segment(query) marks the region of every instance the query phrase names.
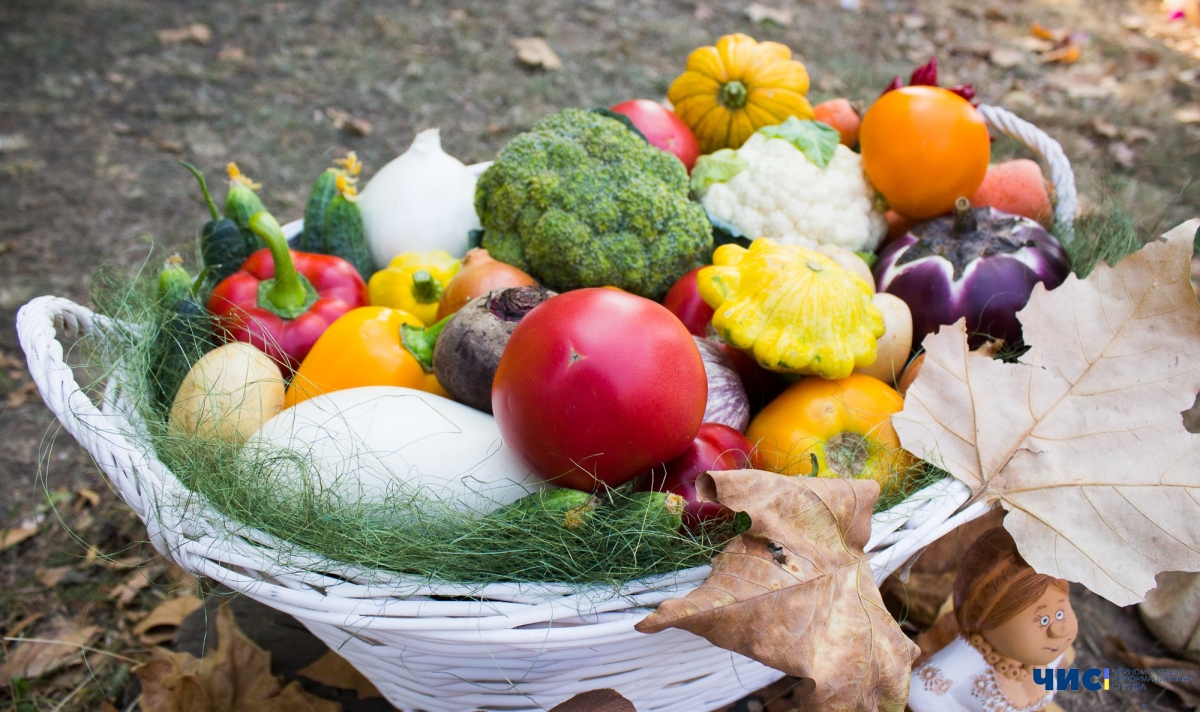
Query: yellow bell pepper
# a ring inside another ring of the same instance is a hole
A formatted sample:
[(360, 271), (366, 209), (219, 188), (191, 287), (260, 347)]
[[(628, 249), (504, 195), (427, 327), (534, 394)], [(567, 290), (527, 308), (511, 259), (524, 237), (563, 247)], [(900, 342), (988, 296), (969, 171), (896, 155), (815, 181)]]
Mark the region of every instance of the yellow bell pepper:
[(714, 253), (714, 265), (702, 269), (697, 276), (699, 295), (715, 312), (711, 324), (726, 342), (751, 354), (762, 367), (777, 372), (820, 376), (831, 379), (848, 377), (856, 367), (870, 366), (876, 359), (877, 339), (885, 333), (883, 314), (872, 302), (872, 288), (862, 278), (837, 264), (833, 259), (813, 250), (759, 238), (747, 249), (734, 244), (721, 245)]
[(910, 480), (916, 460), (901, 448), (899, 438), (891, 423), (891, 416), (903, 409), (903, 396), (882, 381), (862, 374), (853, 374), (841, 380), (827, 380), (816, 377), (804, 378), (792, 385), (762, 410), (751, 422), (745, 434), (755, 448), (756, 467), (788, 475), (816, 475), (830, 477), (868, 477), (877, 480), (885, 492), (904, 485)]
[(285, 394), (285, 408), (321, 394), (349, 388), (382, 385), (406, 387), (449, 397), (432, 372), (426, 371), (417, 359), (402, 345), (401, 327), (406, 324), (413, 327), (422, 327), (420, 320), (408, 312), (377, 306), (355, 308), (341, 316), (326, 329), (303, 360)]
[(424, 325), (431, 326), (436, 322), (438, 306), (447, 283), (459, 272), (462, 262), (444, 251), (436, 250), (422, 253), (410, 252), (401, 254), (392, 259), (388, 267), (373, 274), (368, 283), (369, 300), (372, 305), (402, 310), (416, 316)]

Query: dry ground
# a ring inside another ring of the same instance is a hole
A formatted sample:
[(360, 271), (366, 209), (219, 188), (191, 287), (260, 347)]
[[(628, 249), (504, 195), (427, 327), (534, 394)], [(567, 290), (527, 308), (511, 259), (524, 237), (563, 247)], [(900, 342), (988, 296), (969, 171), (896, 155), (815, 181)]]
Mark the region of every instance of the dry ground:
[[(232, 159), (263, 185), (264, 202), (283, 219), (299, 216), (310, 182), (334, 155), (354, 148), (372, 172), (407, 146), (416, 130), (440, 125), (445, 149), (469, 162), (488, 160), (503, 143), (547, 112), (567, 106), (606, 106), (630, 97), (661, 97), (691, 49), (732, 30), (785, 42), (807, 62), (818, 100), (841, 95), (868, 101), (894, 76), (937, 54), (950, 83), (973, 82), (983, 101), (1008, 107), (1041, 125), (1065, 145), (1090, 204), (1116, 202), (1130, 209), (1146, 234), (1200, 212), (1200, 189), (1192, 179), (1200, 160), (1200, 116), (1200, 43), (1180, 24), (1164, 28), (1156, 1), (1114, 0), (864, 0), (861, 14), (841, 10), (835, 0), (772, 0), (794, 15), (790, 26), (751, 24), (742, 1), (542, 1), (324, 0), (317, 2), (94, 0), (7, 0), (0, 5), (0, 437), (0, 529), (44, 515), (37, 535), (0, 553), (0, 632), (43, 635), (57, 619), (99, 627), (91, 646), (133, 659), (146, 657), (129, 628), (156, 603), (190, 582), (157, 562), (121, 606), (110, 592), (134, 576), (121, 563), (151, 558), (140, 523), (111, 493), (84, 452), (56, 428), (28, 379), (12, 325), (17, 307), (34, 296), (51, 293), (84, 301), (88, 276), (101, 261), (134, 271), (153, 244), (187, 250), (204, 215), (193, 181), (175, 162), (187, 157), (214, 177)], [(99, 709), (103, 701), (128, 706), (129, 662), (95, 652), (82, 664), (0, 693), (0, 705), (22, 710)], [(1148, 651), (1151, 645), (1133, 615), (1088, 596), (1076, 596), (1085, 625), (1081, 648), (1090, 663), (1112, 659), (1104, 638), (1115, 634)], [(1040, 64), (1029, 30), (1033, 23), (1087, 33), (1080, 62), (1072, 67)], [(1067, 709), (1178, 709), (1172, 694), (1154, 690), (1132, 697), (1086, 693), (1059, 696)], [(510, 39), (544, 35), (565, 63), (557, 73), (532, 70), (516, 62)], [(368, 121), (373, 130), (363, 138), (333, 127), (331, 108)], [(157, 33), (202, 22), (212, 35), (165, 43)], [(98, 503), (76, 493), (87, 488), (99, 494)], [(1015, 153), (1015, 145), (999, 142), (998, 153)]]

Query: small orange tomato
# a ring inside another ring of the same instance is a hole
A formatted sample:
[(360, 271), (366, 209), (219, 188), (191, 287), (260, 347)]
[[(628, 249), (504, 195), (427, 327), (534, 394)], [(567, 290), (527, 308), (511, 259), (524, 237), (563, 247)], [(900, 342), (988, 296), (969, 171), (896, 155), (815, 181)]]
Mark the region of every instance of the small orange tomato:
[(355, 387), (385, 385), (411, 388), (449, 397), (432, 373), (426, 372), (418, 361), (403, 345), (401, 339), (401, 325), (422, 327), (423, 323), (409, 312), (377, 306), (353, 309), (332, 323), (321, 335), (297, 370), (285, 394), (285, 409), (318, 395)]
[(861, 119), (849, 101), (843, 97), (822, 102), (814, 107), (814, 119), (830, 126), (839, 132), (842, 144), (852, 148), (858, 143)]
[(835, 380), (807, 377), (793, 384), (759, 413), (744, 434), (756, 447), (755, 455), (757, 467), (787, 475), (813, 475), (813, 455), (819, 476), (875, 479), (885, 491), (902, 483), (915, 459), (901, 448), (898, 436), (890, 422), (891, 416), (903, 408), (903, 396), (880, 380), (861, 374), (853, 374), (847, 378)]
[(896, 212), (918, 220), (932, 218), (950, 211), (959, 197), (971, 198), (982, 183), (990, 160), (989, 134), (983, 118), (969, 102), (948, 90), (927, 86), (910, 86), (888, 92), (875, 102), (863, 118), (859, 139), (864, 169), (869, 179)]

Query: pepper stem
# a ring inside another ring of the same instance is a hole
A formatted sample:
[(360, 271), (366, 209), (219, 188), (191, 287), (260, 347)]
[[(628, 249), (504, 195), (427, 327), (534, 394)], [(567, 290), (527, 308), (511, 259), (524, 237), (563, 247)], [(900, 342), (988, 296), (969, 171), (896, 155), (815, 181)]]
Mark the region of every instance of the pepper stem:
[(960, 197), (955, 201), (953, 229), (954, 233), (960, 235), (977, 232), (978, 227), (976, 217), (968, 199), (964, 197)]
[(262, 284), (268, 288), (259, 292), (259, 306), (270, 310), (286, 318), (294, 318), (305, 311), (313, 289), (296, 270), (285, 238), (279, 223), (270, 213), (263, 211), (254, 214), (249, 221), (249, 229), (264, 241), (271, 253), (274, 265), (275, 277)]
[(204, 177), (202, 173), (193, 165), (185, 161), (180, 161), (181, 164), (195, 176), (199, 183), (204, 198), (210, 210), (213, 220), (218, 220), (221, 216), (219, 211), (211, 196)]
[(444, 291), (442, 285), (426, 270), (418, 270), (412, 274), (412, 293), (415, 300), (421, 304), (431, 304), (439, 302)]
[(732, 109), (737, 109), (741, 108), (745, 105), (748, 93), (746, 87), (741, 81), (734, 80), (723, 84), (719, 92), (719, 100), (725, 106)]
[(433, 354), (438, 339), (442, 331), (453, 315), (448, 315), (430, 327), (415, 327), (408, 324), (401, 324), (401, 342), (404, 347), (421, 365), (425, 372), (433, 372)]

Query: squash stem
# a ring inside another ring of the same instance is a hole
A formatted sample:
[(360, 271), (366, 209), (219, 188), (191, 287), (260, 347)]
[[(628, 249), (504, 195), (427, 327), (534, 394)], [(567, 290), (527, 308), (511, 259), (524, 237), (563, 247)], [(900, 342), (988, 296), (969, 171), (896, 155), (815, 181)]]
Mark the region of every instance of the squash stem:
[(412, 274), (412, 293), (415, 300), (420, 304), (431, 304), (439, 302), (444, 291), (441, 284), (426, 270), (421, 269)]
[(404, 347), (421, 365), (425, 372), (433, 372), (433, 355), (436, 343), (442, 331), (453, 315), (448, 315), (433, 325), (426, 327), (415, 327), (408, 324), (401, 324), (401, 342)]
[(725, 107), (733, 109), (740, 109), (746, 104), (748, 93), (746, 86), (740, 81), (734, 80), (723, 84), (719, 92), (719, 100)]
[(249, 229), (264, 241), (271, 253), (274, 265), (275, 275), (265, 293), (260, 289), (260, 306), (270, 310), (286, 318), (293, 318), (304, 312), (312, 289), (296, 270), (285, 238), (278, 222), (271, 214), (264, 211), (256, 213), (249, 220)]

